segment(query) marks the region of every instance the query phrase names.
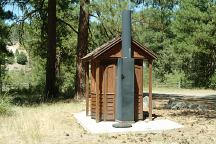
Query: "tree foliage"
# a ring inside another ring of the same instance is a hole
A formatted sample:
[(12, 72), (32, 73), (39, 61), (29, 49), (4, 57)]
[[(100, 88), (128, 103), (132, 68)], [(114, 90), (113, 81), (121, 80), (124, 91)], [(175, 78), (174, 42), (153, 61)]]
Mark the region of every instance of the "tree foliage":
[(1, 2), (0, 5), (0, 95), (2, 91), (2, 84), (3, 78), (5, 74), (5, 70), (6, 58), (8, 57), (12, 57), (13, 55), (6, 49), (6, 45), (8, 41), (9, 35), (9, 27), (5, 24), (5, 20), (11, 18), (12, 16), (11, 12), (9, 11), (5, 12), (3, 9), (3, 6)]
[(25, 65), (28, 61), (26, 54), (24, 52), (20, 52), (16, 57), (17, 61), (18, 64)]
[[(78, 71), (81, 57), (114, 37), (121, 35), (121, 11), (130, 7), (132, 11), (132, 34), (134, 39), (147, 46), (157, 54), (158, 58), (154, 64), (155, 79), (160, 82), (181, 82), (186, 88), (190, 82), (192, 87), (196, 87), (215, 88), (216, 84), (216, 62), (216, 34), (216, 5), (215, 1), (207, 0), (199, 0), (195, 1), (191, 0), (136, 0), (126, 1), (110, 0), (106, 1), (102, 0), (95, 0), (88, 4), (82, 5), (79, 0), (65, 1), (57, 0), (56, 9), (56, 19), (57, 23), (56, 32), (56, 69), (57, 85), (59, 88), (59, 94), (65, 96), (74, 96), (75, 88), (80, 79), (76, 73), (82, 71), (81, 69)], [(41, 90), (45, 87), (45, 73), (47, 56), (48, 28), (48, 0), (25, 0), (23, 1), (14, 1), (22, 10), (24, 15), (21, 19), (19, 18), (13, 26), (10, 37), (15, 41), (19, 40), (23, 46), (27, 51), (29, 55), (29, 62), (31, 69), (32, 78), (30, 83), (34, 86), (40, 85)], [(85, 28), (84, 34), (81, 34), (80, 21), (80, 6), (82, 6), (82, 10), (88, 13), (89, 21)], [(0, 43), (4, 46), (8, 36), (8, 29), (1, 19), (0, 32), (5, 34), (3, 39), (2, 37)], [(2, 18), (8, 17), (11, 14), (9, 13)], [(81, 88), (83, 82), (79, 82)]]
[(216, 33), (216, 10), (216, 6), (214, 1), (202, 0), (195, 1), (189, 0), (184, 0), (179, 3), (179, 8), (176, 13), (175, 17), (175, 21), (173, 21), (172, 26), (172, 30), (175, 36), (174, 48), (177, 54), (179, 55), (178, 58), (181, 63), (180, 67), (184, 72), (188, 80), (192, 81), (193, 86), (198, 87), (210, 87), (211, 83), (211, 79), (214, 77), (215, 73), (216, 65), (215, 60), (216, 62), (216, 44), (215, 40), (216, 36), (215, 31)]

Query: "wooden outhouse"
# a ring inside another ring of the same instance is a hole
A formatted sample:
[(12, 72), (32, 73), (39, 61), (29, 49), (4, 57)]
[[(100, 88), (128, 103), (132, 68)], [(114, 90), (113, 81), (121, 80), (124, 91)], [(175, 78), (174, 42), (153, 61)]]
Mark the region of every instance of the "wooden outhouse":
[[(82, 60), (85, 66), (86, 80), (86, 115), (89, 115), (98, 122), (101, 121), (114, 121), (116, 118), (116, 87), (117, 71), (116, 73), (117, 67), (117, 60), (122, 57), (122, 37), (117, 37), (97, 48), (93, 51), (82, 58)], [(135, 92), (134, 97), (134, 121), (143, 120), (143, 64), (144, 60), (149, 61), (149, 101), (150, 99), (149, 108), (149, 115), (151, 119), (152, 111), (152, 63), (155, 58), (156, 60), (156, 55), (145, 46), (143, 46), (139, 43), (132, 39), (131, 48), (131, 55), (135, 62), (134, 75), (135, 73), (134, 80), (134, 87), (135, 85), (134, 92)]]

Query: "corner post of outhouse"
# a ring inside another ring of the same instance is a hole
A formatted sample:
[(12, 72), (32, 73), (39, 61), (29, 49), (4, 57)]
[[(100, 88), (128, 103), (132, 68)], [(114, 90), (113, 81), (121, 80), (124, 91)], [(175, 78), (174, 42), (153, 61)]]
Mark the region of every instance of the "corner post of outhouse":
[(149, 61), (149, 120), (152, 120), (152, 68), (153, 60), (149, 60), (148, 63)]
[(89, 114), (89, 62), (86, 62), (85, 65), (85, 88), (86, 102), (86, 116), (90, 115)]
[(100, 92), (99, 83), (100, 77), (99, 79), (100, 73), (100, 71), (99, 62), (96, 62), (96, 122), (100, 122)]

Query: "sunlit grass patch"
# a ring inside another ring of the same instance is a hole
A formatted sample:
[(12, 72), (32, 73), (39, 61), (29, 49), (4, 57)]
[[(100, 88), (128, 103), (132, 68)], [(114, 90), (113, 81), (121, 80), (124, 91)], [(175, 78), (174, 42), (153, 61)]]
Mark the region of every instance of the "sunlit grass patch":
[[(75, 102), (69, 103), (44, 104), (38, 106), (32, 107), (14, 107), (15, 114), (9, 117), (0, 117), (0, 144), (16, 143), (23, 144), (35, 144), (42, 143), (47, 140), (51, 143), (56, 143), (55, 140), (66, 135), (66, 134), (73, 135), (73, 130), (82, 131), (75, 122), (74, 118), (72, 117), (72, 113), (84, 110), (84, 102), (79, 103)], [(73, 125), (77, 125), (77, 127)]]
[(12, 114), (13, 113), (12, 109), (11, 100), (11, 96), (10, 98), (7, 94), (3, 94), (1, 95), (0, 96), (0, 116), (7, 116)]

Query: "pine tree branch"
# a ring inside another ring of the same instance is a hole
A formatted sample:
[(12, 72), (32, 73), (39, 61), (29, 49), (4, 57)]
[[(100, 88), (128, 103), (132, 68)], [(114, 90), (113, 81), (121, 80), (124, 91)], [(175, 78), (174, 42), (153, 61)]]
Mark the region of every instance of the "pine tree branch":
[(77, 35), (78, 33), (78, 31), (70, 24), (59, 18), (57, 18), (57, 22), (58, 21), (66, 25), (72, 29)]
[[(103, 21), (98, 13), (97, 14), (97, 15), (100, 21), (101, 21), (101, 25), (103, 28), (105, 32), (106, 37), (109, 38), (110, 38), (110, 37), (106, 28), (103, 23)], [(95, 17), (96, 17), (96, 16), (95, 15)]]
[[(20, 20), (17, 21), (19, 22), (23, 22), (34, 14), (42, 10), (43, 10), (43, 8), (45, 0), (42, 0), (40, 6), (36, 9), (31, 11), (25, 15), (25, 17)], [(29, 1), (28, 1), (24, 4), (26, 5)]]

